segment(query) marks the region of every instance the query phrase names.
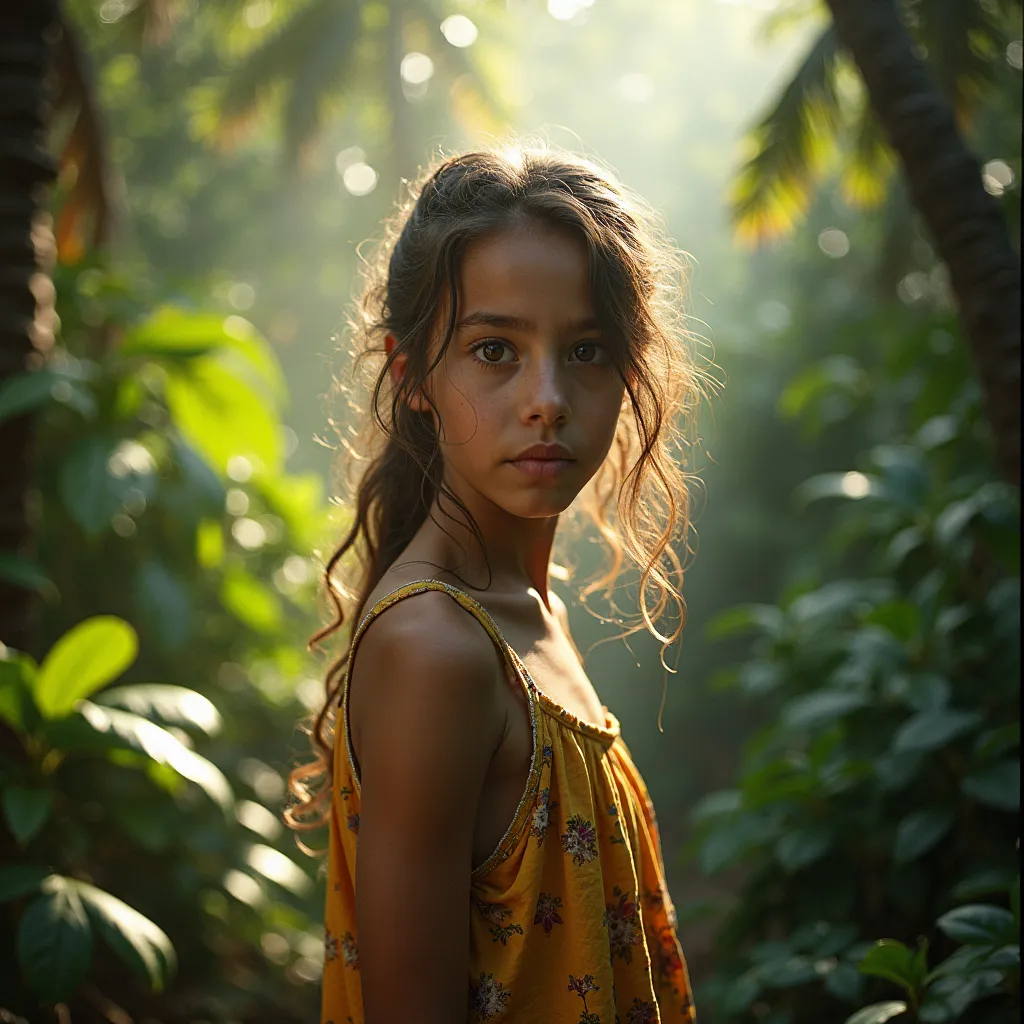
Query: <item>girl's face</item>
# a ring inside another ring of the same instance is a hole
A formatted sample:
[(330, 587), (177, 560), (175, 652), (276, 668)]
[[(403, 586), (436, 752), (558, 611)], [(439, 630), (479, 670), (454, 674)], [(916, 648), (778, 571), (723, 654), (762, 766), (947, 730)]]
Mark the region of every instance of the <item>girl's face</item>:
[(588, 252), (584, 242), (573, 233), (535, 222), (528, 222), (477, 241), (464, 255), (459, 275), (456, 329), (444, 358), (427, 382), (441, 425), (439, 431), (446, 481), (465, 500), (472, 491), (509, 513), (526, 519), (561, 514), (599, 469), (612, 444), (623, 400), (624, 384), (613, 367), (609, 349), (598, 327), (590, 299)]

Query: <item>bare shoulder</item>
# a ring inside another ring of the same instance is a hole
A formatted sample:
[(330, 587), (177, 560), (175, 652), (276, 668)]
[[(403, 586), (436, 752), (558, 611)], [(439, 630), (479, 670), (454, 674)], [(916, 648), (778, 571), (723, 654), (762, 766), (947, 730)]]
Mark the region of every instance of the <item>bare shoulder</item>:
[(504, 669), (500, 655), (482, 625), (444, 593), (429, 591), (405, 598), (379, 614), (366, 629), (353, 656), (350, 717), (355, 728), (371, 720), (390, 722), (394, 730), (429, 719), (434, 729), (459, 731), (471, 724), (477, 731), (487, 726), (501, 708), (500, 697)]

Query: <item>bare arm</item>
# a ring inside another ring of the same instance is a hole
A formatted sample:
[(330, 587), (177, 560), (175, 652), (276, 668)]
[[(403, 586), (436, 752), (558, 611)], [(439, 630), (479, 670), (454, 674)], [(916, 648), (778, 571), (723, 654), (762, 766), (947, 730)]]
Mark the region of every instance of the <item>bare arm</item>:
[(503, 666), (483, 629), (443, 594), (423, 594), (385, 613), (368, 628), (353, 665), (351, 714), (362, 781), (356, 880), (356, 905), (365, 1024), (446, 1024), (466, 1017), (469, 944), (469, 893), (474, 825), (485, 776), (504, 724), (498, 698)]

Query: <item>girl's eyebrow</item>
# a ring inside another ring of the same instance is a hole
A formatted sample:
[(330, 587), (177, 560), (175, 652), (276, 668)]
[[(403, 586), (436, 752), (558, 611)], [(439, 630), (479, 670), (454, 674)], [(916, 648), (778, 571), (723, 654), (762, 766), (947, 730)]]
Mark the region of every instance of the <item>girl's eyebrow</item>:
[[(528, 333), (536, 330), (536, 325), (531, 321), (522, 317), (486, 311), (474, 311), (457, 322), (456, 330), (478, 327), (489, 327), (500, 328)], [(568, 321), (559, 326), (566, 334), (598, 329), (599, 325), (594, 316), (581, 319)]]

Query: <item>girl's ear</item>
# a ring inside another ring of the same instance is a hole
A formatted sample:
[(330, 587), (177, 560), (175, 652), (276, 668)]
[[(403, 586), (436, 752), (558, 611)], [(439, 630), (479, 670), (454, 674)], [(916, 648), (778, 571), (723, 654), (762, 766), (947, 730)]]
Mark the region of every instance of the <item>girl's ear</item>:
[[(385, 352), (390, 361), (389, 372), (393, 387), (398, 387), (403, 381), (407, 366), (408, 358), (407, 354), (401, 353), (391, 359), (392, 355), (397, 344), (397, 339), (390, 333), (385, 336)], [(416, 412), (423, 412), (429, 410), (429, 405), (419, 388), (415, 394), (408, 394), (405, 401), (409, 408)]]

